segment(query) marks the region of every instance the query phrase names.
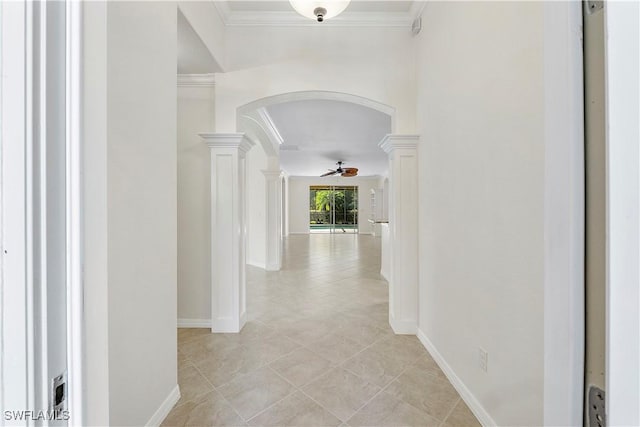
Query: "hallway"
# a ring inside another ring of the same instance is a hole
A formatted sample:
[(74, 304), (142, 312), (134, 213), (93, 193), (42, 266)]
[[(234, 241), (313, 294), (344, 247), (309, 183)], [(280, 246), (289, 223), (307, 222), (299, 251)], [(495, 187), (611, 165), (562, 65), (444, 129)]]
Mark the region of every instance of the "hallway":
[(180, 329), (178, 336), (179, 384), (182, 397), (162, 425), (215, 425), (396, 426), (477, 426), (477, 421), (416, 337), (394, 335), (388, 325), (388, 300), (387, 283), (380, 275), (380, 239), (365, 235), (318, 235), (292, 235), (285, 240), (282, 271), (270, 272), (251, 267), (247, 267), (248, 321), (240, 334), (210, 334), (208, 329)]

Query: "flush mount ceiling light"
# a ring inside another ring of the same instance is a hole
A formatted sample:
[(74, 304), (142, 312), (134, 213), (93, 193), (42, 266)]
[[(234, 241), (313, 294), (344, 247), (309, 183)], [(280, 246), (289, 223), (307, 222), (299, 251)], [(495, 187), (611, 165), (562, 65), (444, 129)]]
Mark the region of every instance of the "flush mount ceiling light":
[(350, 2), (350, 0), (289, 0), (290, 3), (295, 10), (302, 16), (322, 22), (326, 19), (332, 18), (344, 11)]

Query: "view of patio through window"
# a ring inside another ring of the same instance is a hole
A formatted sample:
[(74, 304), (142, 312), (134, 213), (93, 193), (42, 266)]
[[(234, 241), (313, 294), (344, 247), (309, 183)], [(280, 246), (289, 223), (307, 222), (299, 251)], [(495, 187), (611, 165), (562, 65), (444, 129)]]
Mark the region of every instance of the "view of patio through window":
[(357, 186), (311, 186), (309, 193), (310, 233), (358, 233), (358, 190)]

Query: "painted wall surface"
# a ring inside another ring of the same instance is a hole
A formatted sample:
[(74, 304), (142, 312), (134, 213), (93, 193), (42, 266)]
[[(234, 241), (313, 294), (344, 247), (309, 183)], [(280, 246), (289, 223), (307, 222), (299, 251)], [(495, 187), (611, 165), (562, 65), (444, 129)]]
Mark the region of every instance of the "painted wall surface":
[(171, 2), (110, 2), (107, 6), (107, 192), (109, 356), (110, 425), (146, 425), (177, 385), (176, 288), (176, 210), (176, 152), (176, 47), (177, 5)]
[(343, 92), (368, 98), (396, 108), (395, 131), (411, 133), (415, 130), (415, 63), (414, 40), (408, 30), (401, 28), (347, 28), (319, 27), (228, 27), (226, 32), (227, 72), (217, 76), (216, 87), (216, 123), (220, 132), (232, 132), (236, 130), (236, 108), (264, 97), (297, 91), (320, 90)]
[[(420, 252), (419, 327), (471, 393), (498, 425), (539, 425), (543, 424), (544, 230), (543, 202), (544, 174), (543, 7), (541, 3), (504, 2), (488, 3), (435, 2), (429, 4), (423, 14), (422, 31), (418, 38), (418, 117), (420, 140)], [(481, 370), (478, 360), (478, 348), (488, 351), (488, 372)]]
[(90, 170), (91, 174), (85, 174), (83, 181), (84, 232), (83, 239), (84, 250), (83, 257), (85, 320), (85, 379), (86, 389), (84, 397), (86, 406), (85, 421), (87, 425), (110, 425), (109, 418), (110, 397), (109, 392), (109, 318), (108, 233), (107, 224), (108, 214), (107, 187), (107, 60), (107, 6), (105, 2), (88, 2), (83, 5), (83, 65), (82, 134), (83, 140), (93, 142), (83, 146), (83, 170)]
[(178, 298), (178, 319), (210, 319), (211, 308), (210, 303), (210, 251), (210, 158), (209, 149), (198, 134), (213, 130), (214, 106), (214, 86), (178, 86), (177, 121), (178, 144), (177, 157), (177, 210), (178, 232), (177, 240), (178, 248), (177, 274)]
[(177, 4), (184, 16), (198, 35), (213, 57), (216, 63), (224, 70), (226, 69), (225, 34), (225, 26), (213, 2), (211, 1), (202, 1), (181, 0)]
[(288, 215), (289, 233), (297, 234), (304, 233), (309, 233), (309, 187), (319, 185), (332, 185), (357, 186), (359, 207), (358, 215), (359, 233), (364, 234), (370, 234), (372, 231), (372, 226), (368, 221), (371, 213), (370, 200), (370, 190), (377, 188), (379, 177), (354, 177), (350, 178), (336, 177), (328, 177), (324, 178), (314, 177), (289, 177), (288, 182)]
[(640, 5), (635, 2), (610, 2), (605, 5), (606, 51), (607, 165), (607, 249), (608, 257), (607, 344), (608, 358), (606, 363), (607, 395), (607, 425), (640, 425), (640, 371), (637, 364), (640, 359), (640, 298), (638, 261), (640, 257), (640, 172), (638, 162), (640, 151), (637, 142), (640, 138), (640, 85), (637, 77), (640, 73)]

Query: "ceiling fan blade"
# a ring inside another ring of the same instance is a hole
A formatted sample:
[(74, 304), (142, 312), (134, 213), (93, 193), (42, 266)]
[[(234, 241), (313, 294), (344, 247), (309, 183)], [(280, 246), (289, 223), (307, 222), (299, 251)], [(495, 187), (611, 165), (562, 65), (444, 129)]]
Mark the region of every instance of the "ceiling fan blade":
[(358, 168), (343, 168), (343, 172), (341, 175), (344, 177), (352, 177), (357, 176), (358, 170)]
[(322, 177), (333, 175), (337, 173), (337, 171), (333, 170), (328, 170), (330, 171), (319, 176)]

